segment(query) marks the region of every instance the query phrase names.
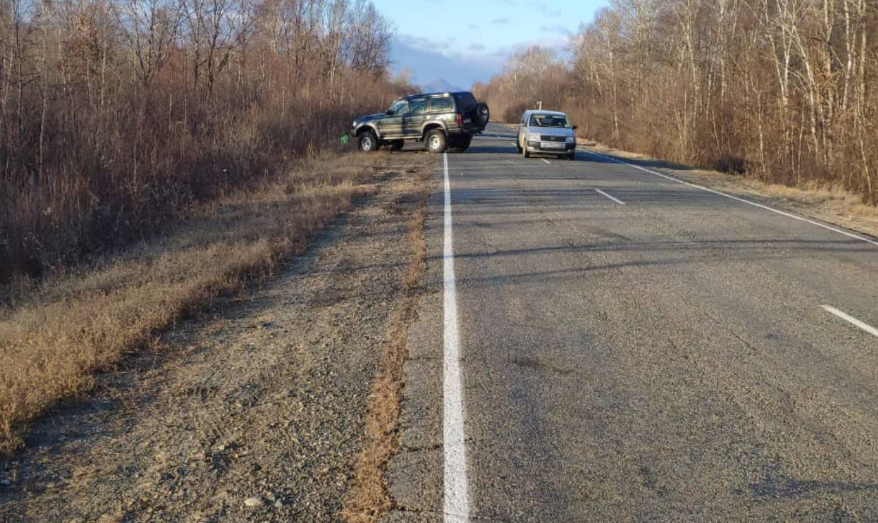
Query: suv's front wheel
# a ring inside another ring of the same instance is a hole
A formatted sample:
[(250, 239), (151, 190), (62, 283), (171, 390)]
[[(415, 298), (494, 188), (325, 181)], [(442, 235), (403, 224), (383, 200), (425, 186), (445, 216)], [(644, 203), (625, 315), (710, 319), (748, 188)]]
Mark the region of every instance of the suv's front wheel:
[(434, 153), (442, 153), (446, 151), (447, 145), (447, 140), (445, 132), (440, 129), (433, 129), (426, 134), (425, 140), (427, 151)]
[(365, 152), (373, 152), (377, 150), (379, 146), (378, 140), (375, 134), (371, 131), (366, 130), (360, 135), (358, 141), (358, 147), (360, 151)]

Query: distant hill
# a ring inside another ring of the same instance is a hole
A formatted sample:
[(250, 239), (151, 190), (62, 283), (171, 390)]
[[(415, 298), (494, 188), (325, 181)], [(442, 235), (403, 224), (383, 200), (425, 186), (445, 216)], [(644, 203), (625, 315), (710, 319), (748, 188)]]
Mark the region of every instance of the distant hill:
[(420, 86), (424, 93), (437, 92), (453, 92), (464, 91), (465, 89), (458, 87), (443, 79), (437, 79)]

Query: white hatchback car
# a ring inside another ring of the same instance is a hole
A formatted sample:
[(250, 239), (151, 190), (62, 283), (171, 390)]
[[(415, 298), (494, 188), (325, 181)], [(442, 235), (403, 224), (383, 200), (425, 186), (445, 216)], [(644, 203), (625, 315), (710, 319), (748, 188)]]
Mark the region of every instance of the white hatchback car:
[(575, 160), (576, 140), (575, 131), (577, 127), (571, 126), (565, 113), (551, 111), (531, 110), (525, 112), (520, 123), (517, 142), (517, 151), (523, 154), (525, 158), (529, 158), (532, 153), (549, 154), (565, 157), (570, 160)]

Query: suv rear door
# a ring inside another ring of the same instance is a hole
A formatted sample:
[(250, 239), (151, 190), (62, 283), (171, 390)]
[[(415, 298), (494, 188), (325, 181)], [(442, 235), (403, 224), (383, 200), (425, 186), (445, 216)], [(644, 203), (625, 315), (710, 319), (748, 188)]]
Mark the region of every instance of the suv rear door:
[(428, 99), (425, 97), (418, 97), (409, 99), (410, 105), (410, 113), (404, 118), (403, 131), (406, 138), (419, 138), (423, 127), (429, 117), (428, 112)]
[(456, 128), (455, 104), (453, 98), (447, 95), (430, 97), (428, 111), (430, 114), (429, 119), (444, 121), (447, 128), (452, 130)]

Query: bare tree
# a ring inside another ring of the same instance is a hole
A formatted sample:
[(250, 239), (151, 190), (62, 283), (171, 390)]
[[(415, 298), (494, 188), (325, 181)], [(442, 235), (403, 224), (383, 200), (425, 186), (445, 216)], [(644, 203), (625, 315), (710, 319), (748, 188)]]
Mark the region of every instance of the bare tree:
[(787, 183), (815, 182), (840, 185), (863, 195), (865, 201), (878, 204), (878, 186), (874, 177), (878, 167), (878, 95), (872, 87), (878, 79), (878, 4), (870, 0), (614, 0), (578, 33), (568, 78), (541, 82), (536, 93), (526, 87), (535, 83), (521, 81), (527, 73), (520, 56), (511, 59), (505, 71), (480, 89), (494, 105), (517, 108), (535, 98), (551, 97), (561, 85), (565, 92), (562, 104), (591, 136), (635, 150)]
[(149, 85), (154, 75), (162, 69), (169, 58), (172, 46), (177, 38), (177, 32), (182, 16), (182, 12), (177, 4), (171, 0), (125, 0), (115, 4), (114, 9), (125, 39), (134, 55), (140, 79), (145, 87)]
[(391, 26), (370, 3), (358, 0), (7, 0), (0, 2), (0, 283), (24, 272), (35, 276), (112, 244), (146, 234), (194, 201), (211, 199), (228, 187), (244, 186), (261, 177), (273, 176), (289, 157), (332, 144), (349, 124), (350, 113), (378, 109), (380, 99), (411, 88), (404, 82), (391, 82), (387, 69)]
[(245, 0), (182, 0), (183, 14), (187, 29), (187, 35), (194, 53), (193, 69), (196, 86), (204, 75), (204, 95), (206, 99), (211, 100), (218, 75), (229, 65), (235, 47), (244, 45), (255, 22), (252, 2)]

